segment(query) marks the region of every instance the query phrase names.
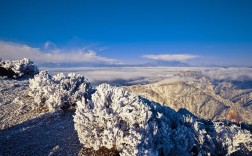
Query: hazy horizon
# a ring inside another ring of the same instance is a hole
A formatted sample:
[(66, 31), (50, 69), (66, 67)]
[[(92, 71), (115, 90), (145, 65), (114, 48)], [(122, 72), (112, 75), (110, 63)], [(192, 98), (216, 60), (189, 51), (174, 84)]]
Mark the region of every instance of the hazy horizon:
[(182, 72), (198, 72), (209, 78), (214, 81), (236, 81), (245, 82), (252, 81), (252, 68), (240, 67), (235, 68), (235, 67), (230, 68), (212, 67), (76, 67), (72, 68), (40, 68), (43, 70), (48, 70), (50, 74), (54, 75), (60, 73), (69, 74), (67, 73), (72, 73), (84, 75), (93, 85), (95, 85), (103, 83), (107, 83), (118, 86), (140, 84), (146, 84), (158, 82), (166, 79), (170, 79), (174, 77), (178, 74)]

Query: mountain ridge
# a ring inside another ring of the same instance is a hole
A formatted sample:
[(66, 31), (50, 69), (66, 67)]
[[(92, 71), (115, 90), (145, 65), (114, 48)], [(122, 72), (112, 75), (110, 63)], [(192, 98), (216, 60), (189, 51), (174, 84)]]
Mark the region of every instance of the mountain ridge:
[[(204, 75), (200, 72), (189, 71), (187, 72), (182, 72), (177, 75), (173, 77), (156, 83), (144, 85), (136, 85), (124, 87), (125, 89), (137, 94), (142, 95), (148, 99), (165, 105), (177, 110), (180, 108), (186, 108), (198, 116), (207, 119), (212, 119), (217, 120), (221, 119), (234, 120), (238, 122), (245, 122), (252, 123), (252, 117), (249, 112), (251, 109), (251, 104), (249, 103), (252, 99), (252, 89), (238, 89), (233, 85), (227, 82), (222, 82), (213, 81), (208, 77)], [(243, 103), (248, 103), (247, 107), (243, 107)], [(229, 115), (231, 110), (233, 115)], [(227, 89), (222, 89), (228, 87)]]

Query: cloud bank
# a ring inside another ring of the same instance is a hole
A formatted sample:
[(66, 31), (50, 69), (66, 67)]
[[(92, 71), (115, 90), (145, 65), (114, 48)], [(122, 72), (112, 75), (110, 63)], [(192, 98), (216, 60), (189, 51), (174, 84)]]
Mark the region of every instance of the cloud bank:
[(247, 81), (252, 81), (252, 68), (241, 67), (233, 68), (224, 68), (218, 67), (214, 68), (210, 67), (119, 67), (121, 68), (115, 67), (79, 67), (77, 68), (45, 68), (52, 74), (56, 74), (60, 72), (67, 73), (73, 72), (78, 74), (82, 74), (86, 76), (86, 78), (94, 84), (99, 84), (104, 82), (119, 86), (124, 85), (141, 84), (152, 83), (160, 81), (166, 79), (170, 79), (174, 78), (176, 79), (175, 75), (182, 71), (201, 71), (205, 75), (209, 76), (212, 80)]
[(184, 54), (162, 54), (160, 55), (144, 55), (141, 57), (153, 60), (168, 61), (174, 61), (183, 62), (193, 59), (200, 57), (198, 55)]
[(55, 63), (69, 63), (67, 62), (76, 63), (99, 63), (114, 64), (118, 64), (121, 62), (117, 60), (100, 56), (97, 55), (95, 51), (91, 50), (75, 49), (71, 50), (61, 49), (56, 47), (53, 43), (49, 41), (45, 43), (43, 49), (39, 48), (35, 48), (24, 44), (22, 44), (11, 42), (0, 41), (0, 57), (3, 59), (7, 59), (12, 60), (21, 59), (25, 57), (29, 58), (38, 63), (52, 62)]

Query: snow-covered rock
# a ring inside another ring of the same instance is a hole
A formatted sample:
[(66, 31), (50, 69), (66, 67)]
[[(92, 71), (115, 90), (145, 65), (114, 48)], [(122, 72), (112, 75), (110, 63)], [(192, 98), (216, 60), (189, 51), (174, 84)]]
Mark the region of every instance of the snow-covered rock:
[(217, 134), (215, 139), (219, 141), (222, 148), (222, 150), (227, 151), (228, 154), (230, 154), (234, 153), (238, 151), (248, 151), (252, 152), (252, 137), (251, 132), (246, 130), (242, 130), (241, 128), (236, 125), (232, 125), (228, 127), (223, 124), (225, 123), (220, 122), (216, 122), (215, 121), (214, 126)]
[(30, 60), (31, 59), (25, 58), (21, 60), (16, 60), (12, 61), (6, 60), (5, 61), (0, 59), (0, 70), (1, 68), (0, 76), (5, 76), (17, 78), (17, 77), (21, 77), (27, 75), (25, 76), (31, 77), (38, 73), (39, 71), (36, 65)]
[(33, 107), (42, 106), (47, 106), (49, 110), (50, 111), (54, 111), (60, 109), (64, 107), (68, 107), (76, 103), (76, 101), (81, 99), (81, 97), (85, 97), (87, 100), (89, 95), (92, 91), (92, 89), (89, 82), (86, 80), (84, 76), (78, 75), (71, 73), (67, 75), (65, 75), (62, 73), (52, 76), (49, 75), (47, 71), (42, 71), (32, 79), (29, 80), (29, 86), (30, 90), (29, 95), (33, 97), (34, 97), (35, 102), (36, 104), (37, 105)]
[[(77, 109), (74, 118), (75, 125), (80, 141), (84, 146), (86, 148), (92, 148), (97, 151), (100, 148), (105, 147), (109, 149), (116, 148), (121, 155), (190, 155), (194, 154), (199, 155), (209, 155), (217, 153), (222, 150), (222, 154), (230, 154), (238, 150), (243, 150), (239, 146), (240, 141), (250, 152), (251, 150), (252, 137), (250, 132), (246, 130), (241, 130), (241, 127), (236, 127), (237, 133), (233, 134), (232, 126), (230, 127), (224, 125), (224, 128), (219, 128), (215, 123), (198, 118), (189, 112), (190, 111), (181, 110), (177, 112), (165, 106), (152, 102), (140, 97), (129, 93), (121, 88), (113, 87), (107, 84), (102, 84), (97, 87), (95, 92), (90, 100), (83, 99), (77, 102)], [(228, 137), (231, 139), (239, 138), (239, 142), (226, 143), (226, 140), (223, 140), (222, 133), (230, 134), (232, 130), (232, 134)]]

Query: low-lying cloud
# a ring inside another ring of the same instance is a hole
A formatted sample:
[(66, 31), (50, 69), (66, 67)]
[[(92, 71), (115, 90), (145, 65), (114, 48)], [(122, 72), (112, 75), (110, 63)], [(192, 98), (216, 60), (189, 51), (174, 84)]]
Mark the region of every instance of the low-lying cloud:
[(174, 61), (183, 62), (193, 59), (200, 57), (198, 55), (184, 54), (162, 54), (160, 55), (144, 55), (141, 57), (153, 60), (168, 61)]
[(93, 84), (99, 84), (104, 82), (119, 86), (124, 85), (141, 84), (152, 83), (167, 79), (176, 79), (176, 75), (182, 71), (199, 71), (213, 80), (238, 81), (252, 81), (252, 68), (241, 67), (233, 68), (224, 68), (218, 67), (214, 68), (210, 67), (119, 67), (121, 68), (115, 67), (79, 67), (77, 68), (46, 68), (51, 74), (55, 74), (59, 72), (68, 73), (72, 72), (86, 76)]
[(44, 49), (39, 48), (35, 48), (24, 44), (22, 44), (11, 42), (0, 41), (0, 52), (1, 56), (0, 57), (3, 59), (7, 59), (12, 60), (21, 59), (25, 57), (29, 58), (38, 63), (52, 62), (55, 63), (69, 63), (67, 62), (76, 63), (98, 63), (117, 64), (121, 62), (117, 60), (101, 56), (98, 56), (95, 51), (91, 50), (76, 49), (70, 50), (62, 49), (58, 48), (52, 43), (46, 42)]

